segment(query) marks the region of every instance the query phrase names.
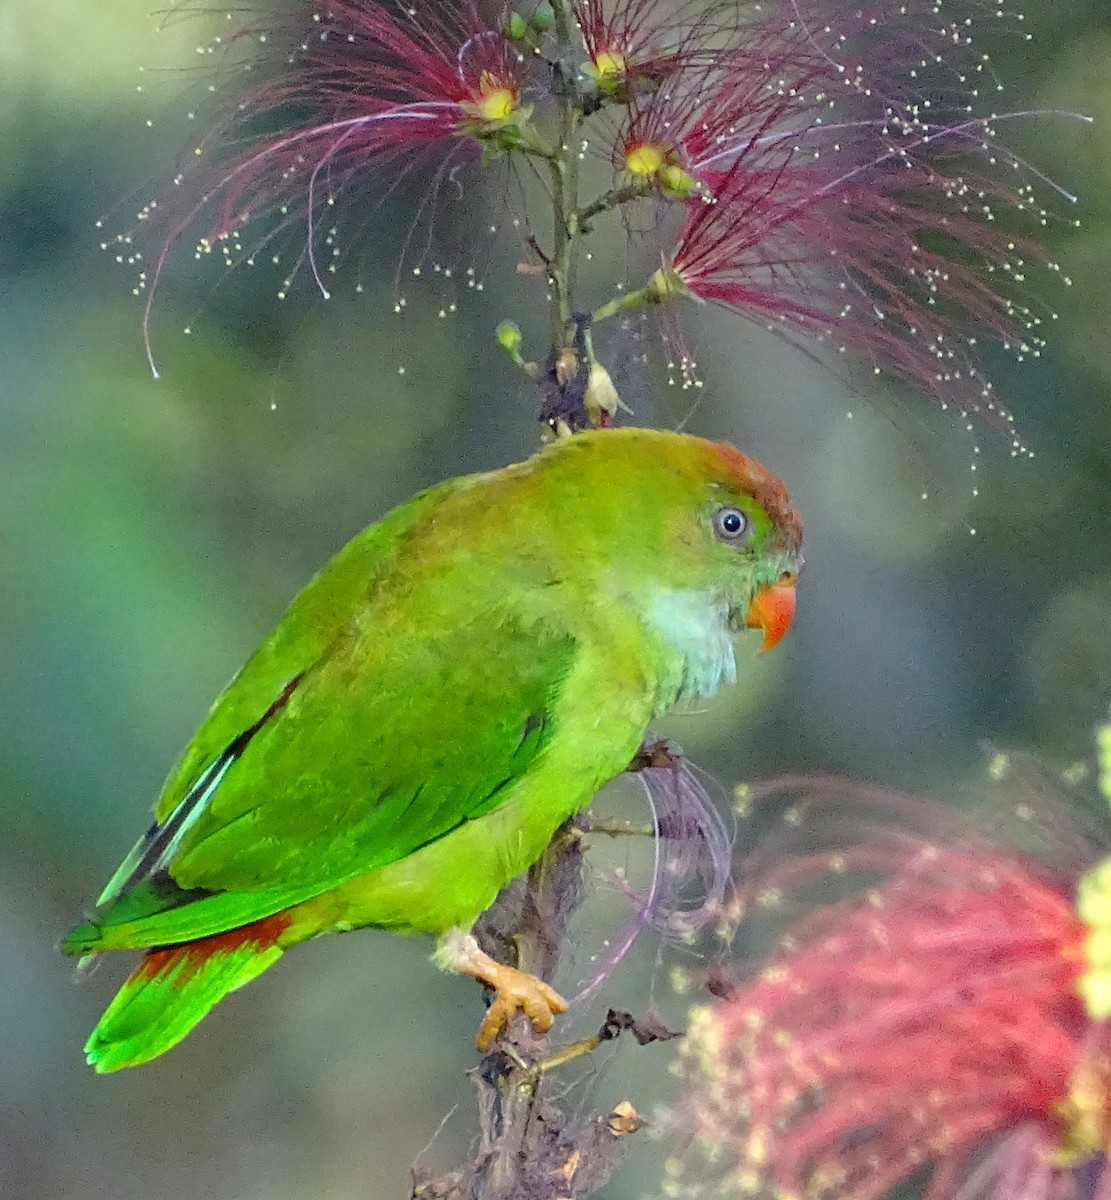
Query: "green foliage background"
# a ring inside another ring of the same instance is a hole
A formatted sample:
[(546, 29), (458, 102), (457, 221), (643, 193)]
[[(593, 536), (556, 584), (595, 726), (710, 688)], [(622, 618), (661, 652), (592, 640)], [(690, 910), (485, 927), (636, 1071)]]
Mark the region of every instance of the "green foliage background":
[[(407, 224), (403, 205), (385, 211), (361, 296), (340, 286), (332, 303), (274, 299), (276, 278), (245, 270), (213, 294), (215, 265), (172, 271), (155, 322), (161, 381), (146, 370), (131, 275), (99, 250), (94, 220), (170, 163), (191, 132), (182, 118), (204, 23), (157, 27), (143, 0), (0, 0), (0, 693), (0, 1195), (21, 1198), (407, 1196), (407, 1169), (453, 1104), (463, 1105), (429, 1154), (444, 1165), (466, 1147), (478, 990), (432, 969), (423, 944), (367, 933), (308, 946), (214, 1014), (180, 1050), (140, 1071), (97, 1080), (82, 1066), (80, 1045), (125, 967), (111, 961), (78, 987), (53, 945), (142, 827), (163, 774), (214, 696), (309, 575), (353, 532), (419, 487), (445, 475), (496, 466), (533, 450), (532, 398), (491, 347), (493, 324), (529, 300), (509, 239), (492, 239), (484, 291), (441, 320), (435, 291), (415, 291), (403, 322), (391, 313), (392, 246)], [(1081, 230), (1049, 229), (1074, 288), (1048, 298), (1059, 311), (1050, 356), (1021, 369), (1002, 359), (995, 374), (1038, 454), (1017, 464), (985, 435), (977, 502), (970, 498), (967, 443), (914, 397), (872, 407), (850, 399), (825, 371), (760, 334), (711, 315), (698, 332), (706, 389), (691, 428), (736, 441), (785, 477), (808, 525), (807, 565), (796, 628), (774, 655), (744, 664), (745, 683), (701, 713), (672, 719), (668, 730), (724, 784), (790, 769), (836, 770), (943, 792), (981, 769), (981, 743), (1027, 746), (1062, 764), (1085, 756), (1111, 680), (1111, 19), (1105, 0), (1026, 0), (1028, 42), (994, 46), (1008, 107), (1062, 106), (1092, 113), (1094, 127), (1034, 121), (1015, 136), (1024, 151), (1080, 197)], [(666, 1048), (623, 1052), (568, 1097), (605, 1105), (628, 1095), (642, 1111), (666, 1097)], [(669, 990), (648, 944), (606, 997), (632, 1009)], [(668, 392), (650, 372), (629, 385), (640, 419), (671, 424), (686, 415), (691, 393)], [(651, 1188), (656, 1150), (637, 1154), (607, 1194), (629, 1198)], [(606, 935), (621, 907), (599, 886), (582, 945)], [(124, 202), (105, 225), (123, 229), (138, 203)], [(568, 988), (588, 969), (582, 961), (568, 968)]]

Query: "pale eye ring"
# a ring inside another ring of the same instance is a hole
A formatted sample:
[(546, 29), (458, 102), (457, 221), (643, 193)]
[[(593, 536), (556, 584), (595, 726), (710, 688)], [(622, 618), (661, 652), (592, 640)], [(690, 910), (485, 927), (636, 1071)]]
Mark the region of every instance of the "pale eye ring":
[(728, 506), (720, 509), (713, 516), (713, 526), (715, 534), (720, 540), (732, 543), (737, 543), (746, 539), (750, 531), (750, 523), (746, 514), (737, 507)]

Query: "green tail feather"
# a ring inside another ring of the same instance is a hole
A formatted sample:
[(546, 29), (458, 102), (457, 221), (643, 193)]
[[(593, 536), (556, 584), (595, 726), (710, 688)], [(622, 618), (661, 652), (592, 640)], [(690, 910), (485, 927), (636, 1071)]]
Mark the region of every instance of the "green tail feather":
[(86, 1059), (100, 1073), (142, 1064), (160, 1055), (181, 1041), (221, 998), (255, 978), (282, 956), (279, 939), (289, 926), (289, 918), (279, 914), (230, 931), (183, 944), (150, 951), (113, 999), (85, 1046)]
[(173, 883), (142, 883), (70, 931), (62, 940), (60, 947), (63, 953), (80, 956), (121, 949), (141, 949), (185, 943), (219, 934), (234, 926), (246, 926), (299, 903), (319, 891), (319, 887), (250, 892), (221, 892), (214, 894), (176, 890)]

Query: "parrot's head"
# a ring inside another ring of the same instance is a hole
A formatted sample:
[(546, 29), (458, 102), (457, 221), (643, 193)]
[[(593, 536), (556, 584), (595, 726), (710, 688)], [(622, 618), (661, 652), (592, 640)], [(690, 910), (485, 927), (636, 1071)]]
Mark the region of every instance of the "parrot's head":
[[(587, 504), (595, 552), (578, 543), (586, 560), (600, 564), (608, 592), (615, 587), (646, 613), (649, 623), (695, 658), (700, 642), (708, 654), (732, 655), (722, 644), (723, 636), (746, 627), (762, 629), (764, 650), (772, 648), (788, 630), (794, 612), (796, 579), (801, 566), (802, 526), (781, 481), (754, 460), (729, 445), (674, 432), (626, 428), (581, 433), (544, 453), (568, 480), (565, 497), (574, 490)], [(564, 516), (578, 506), (567, 502)]]
[(795, 611), (795, 587), (802, 564), (802, 523), (790, 501), (784, 484), (756, 461), (725, 443), (698, 442), (695, 449), (702, 460), (699, 502), (683, 536), (694, 552), (692, 572), (710, 593), (723, 597), (728, 607), (728, 618), (731, 628), (757, 628), (763, 631), (763, 650), (771, 650), (786, 633)]

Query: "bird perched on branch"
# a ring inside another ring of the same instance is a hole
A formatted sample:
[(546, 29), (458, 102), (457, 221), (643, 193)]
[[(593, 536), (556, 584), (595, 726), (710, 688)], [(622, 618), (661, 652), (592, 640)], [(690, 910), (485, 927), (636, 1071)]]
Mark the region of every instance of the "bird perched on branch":
[(92, 916), (64, 938), (63, 950), (80, 957), (140, 948), (145, 955), (110, 1005), (85, 1047), (98, 1072), (144, 1063), (176, 1045), (222, 997), (260, 974), (292, 946), (318, 935), (370, 926), (437, 936), (439, 965), (477, 978), (496, 992), (478, 1037), (484, 1049), (518, 1010), (544, 1032), (566, 1004), (548, 985), (481, 952), (469, 930), (502, 887), (539, 858), (558, 827), (631, 762), (650, 721), (684, 697), (709, 695), (736, 675), (731, 635), (744, 626), (761, 628), (768, 649), (784, 635), (793, 614), (802, 527), (781, 482), (733, 447), (665, 431), (622, 429), (590, 432), (555, 442), (524, 463), (443, 483), (424, 491), (354, 538), (311, 582), (217, 701), (166, 781), (149, 828), (108, 883)]

